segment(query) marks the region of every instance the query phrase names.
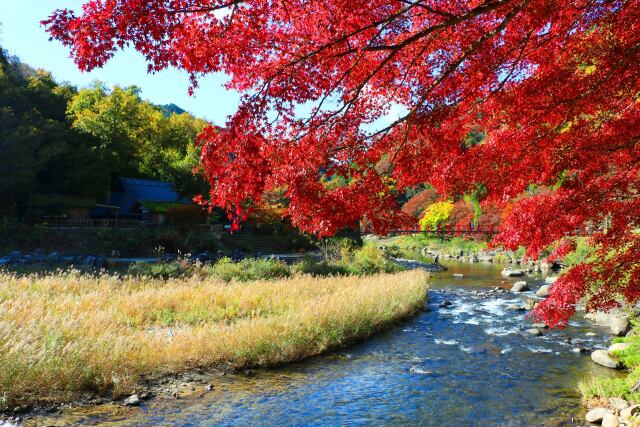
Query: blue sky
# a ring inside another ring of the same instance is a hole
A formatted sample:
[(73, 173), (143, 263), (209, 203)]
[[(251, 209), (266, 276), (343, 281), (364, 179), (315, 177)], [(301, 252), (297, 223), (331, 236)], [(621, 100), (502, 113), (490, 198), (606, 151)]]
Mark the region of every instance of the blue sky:
[(238, 93), (228, 91), (222, 86), (225, 81), (225, 75), (213, 75), (202, 79), (194, 97), (190, 97), (187, 92), (189, 84), (186, 73), (173, 69), (167, 70), (151, 75), (147, 73), (144, 58), (133, 50), (120, 52), (103, 68), (87, 73), (80, 72), (69, 57), (69, 52), (58, 42), (48, 40), (48, 35), (40, 25), (39, 21), (49, 16), (54, 9), (63, 8), (80, 9), (83, 0), (26, 0), (18, 1), (0, 0), (0, 46), (17, 56), (24, 62), (36, 68), (41, 68), (51, 71), (58, 82), (67, 81), (79, 87), (88, 86), (93, 80), (101, 80), (110, 85), (117, 84), (124, 86), (135, 85), (142, 89), (142, 97), (156, 104), (174, 103), (194, 114), (212, 121), (216, 124), (223, 125), (227, 116), (235, 111), (238, 103)]

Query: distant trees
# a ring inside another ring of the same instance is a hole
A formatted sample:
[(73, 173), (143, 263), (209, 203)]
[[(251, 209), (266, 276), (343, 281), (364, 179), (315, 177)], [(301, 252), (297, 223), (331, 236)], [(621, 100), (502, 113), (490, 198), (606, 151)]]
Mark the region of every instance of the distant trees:
[(142, 100), (138, 87), (116, 87), (110, 89), (103, 83), (98, 82), (88, 88), (79, 90), (67, 84), (58, 84), (48, 72), (34, 69), (0, 50), (0, 167), (3, 175), (0, 185), (0, 216), (24, 218), (28, 213), (33, 193), (76, 195), (98, 199), (108, 194), (111, 178), (116, 175), (131, 175), (170, 181), (187, 197), (206, 192), (208, 187), (202, 177), (193, 172), (199, 161), (200, 150), (195, 144), (196, 136), (208, 125), (206, 121), (194, 117), (174, 105), (160, 107)]
[(23, 215), (27, 209), (30, 195), (42, 182), (47, 187), (62, 179), (49, 173), (51, 163), (62, 157), (71, 147), (75, 141), (74, 135), (66, 124), (65, 113), (66, 102), (74, 92), (72, 88), (56, 84), (49, 73), (42, 71), (36, 71), (22, 64), (15, 58), (10, 58), (0, 49), (0, 153), (0, 169), (3, 173), (0, 182), (0, 215), (16, 214)]
[[(141, 99), (139, 88), (133, 86), (124, 88), (116, 86), (109, 90), (102, 82), (97, 82), (93, 86), (79, 91), (69, 103), (67, 112), (73, 128), (92, 137), (94, 142), (90, 148), (94, 151), (102, 172), (107, 179), (105, 188), (108, 189), (109, 177), (114, 174), (123, 175), (140, 175), (174, 182), (180, 191), (192, 195), (198, 192), (207, 191), (203, 181), (192, 173), (199, 160), (199, 150), (194, 143), (197, 136), (207, 125), (206, 121), (194, 117), (187, 113), (176, 114)], [(180, 110), (174, 106), (172, 110)]]

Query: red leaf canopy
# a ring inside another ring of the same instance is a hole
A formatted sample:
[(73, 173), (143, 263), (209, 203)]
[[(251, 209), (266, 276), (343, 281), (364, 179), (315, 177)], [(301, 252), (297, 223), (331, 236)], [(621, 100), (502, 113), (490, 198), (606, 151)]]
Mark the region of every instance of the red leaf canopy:
[[(496, 241), (512, 248), (524, 243), (533, 257), (550, 244), (587, 228), (598, 231), (594, 239), (600, 246), (600, 261), (577, 267), (554, 287), (552, 297), (537, 310), (552, 325), (563, 325), (581, 297), (588, 295), (597, 307), (610, 307), (622, 299), (634, 302), (640, 295), (639, 244), (640, 200), (638, 196), (640, 148), (640, 1), (576, 0), (559, 2), (554, 0), (374, 0), (363, 2), (343, 0), (88, 0), (80, 16), (66, 10), (57, 11), (44, 22), (52, 36), (69, 46), (80, 69), (88, 70), (103, 65), (115, 52), (129, 44), (146, 56), (151, 72), (172, 66), (191, 72), (194, 87), (200, 75), (222, 71), (231, 77), (228, 87), (244, 94), (239, 110), (227, 121), (224, 133), (211, 128), (201, 135), (203, 168), (212, 186), (211, 201), (239, 219), (267, 190), (284, 187), (290, 203), (287, 211), (294, 225), (319, 235), (329, 235), (365, 216), (380, 233), (395, 227), (406, 219), (396, 202), (396, 192), (429, 181), (441, 195), (465, 195), (483, 186), (486, 203), (507, 203), (519, 196)], [(343, 177), (345, 185), (326, 185), (327, 177)], [(374, 167), (384, 158), (390, 166), (382, 171)]]

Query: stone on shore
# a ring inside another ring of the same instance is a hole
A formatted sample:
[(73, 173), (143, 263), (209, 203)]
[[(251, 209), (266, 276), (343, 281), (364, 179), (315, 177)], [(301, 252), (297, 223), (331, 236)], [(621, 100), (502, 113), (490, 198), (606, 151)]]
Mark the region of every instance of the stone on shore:
[(611, 345), (608, 350), (609, 352), (610, 353), (618, 351), (622, 351), (625, 350), (631, 346), (631, 344), (629, 343), (624, 342), (622, 343), (616, 343)]
[(617, 427), (619, 426), (619, 422), (618, 418), (615, 414), (611, 413), (607, 413), (609, 414), (605, 414), (602, 420), (602, 424), (600, 424), (604, 427)]
[(584, 317), (593, 321), (600, 325), (607, 326), (612, 334), (618, 336), (624, 336), (630, 328), (628, 316), (620, 310), (613, 310), (609, 312), (599, 311), (587, 313)]
[(630, 327), (629, 320), (626, 316), (622, 315), (611, 316), (611, 318), (609, 321), (609, 327), (612, 334), (618, 336), (624, 336), (628, 331)]
[(596, 363), (602, 366), (609, 367), (607, 368), (615, 369), (619, 368), (620, 364), (618, 360), (612, 358), (606, 350), (595, 350), (591, 355), (592, 360)]
[(123, 403), (126, 406), (139, 406), (140, 404), (140, 399), (138, 395), (137, 394), (133, 394), (124, 400)]
[(525, 281), (518, 281), (517, 283), (516, 281), (511, 289), (512, 292), (522, 292), (529, 291), (530, 289)]
[(613, 415), (611, 411), (609, 409), (600, 407), (598, 408), (593, 409), (587, 413), (585, 417), (586, 421), (590, 422), (591, 423), (601, 423), (603, 420), (605, 416), (610, 414)]
[(627, 421), (631, 420), (632, 417), (637, 417), (640, 413), (640, 404), (636, 404), (628, 407), (620, 411), (620, 417)]
[(550, 292), (550, 285), (542, 285), (536, 292), (536, 296), (544, 298), (546, 298), (549, 296)]
[(609, 400), (611, 407), (618, 411), (621, 411), (629, 407), (629, 403), (624, 399), (615, 397), (613, 397), (609, 399)]

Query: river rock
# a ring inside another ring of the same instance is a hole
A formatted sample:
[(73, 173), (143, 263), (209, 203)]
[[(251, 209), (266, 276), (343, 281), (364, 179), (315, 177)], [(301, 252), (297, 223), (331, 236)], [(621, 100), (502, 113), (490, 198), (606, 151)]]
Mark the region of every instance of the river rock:
[(550, 285), (556, 282), (558, 278), (558, 276), (550, 276), (545, 278), (545, 283)]
[(588, 349), (584, 347), (575, 347), (574, 349), (573, 347), (571, 351), (574, 353), (581, 354), (587, 353), (588, 351)]
[(459, 273), (454, 273), (453, 276), (455, 278), (464, 278), (464, 275)]
[(629, 319), (624, 315), (615, 315), (610, 318), (609, 323), (609, 327), (612, 334), (618, 336), (623, 336), (629, 331), (630, 327)]
[(512, 292), (520, 292), (529, 291), (530, 289), (525, 281), (518, 281), (517, 283), (516, 281), (511, 289)]
[(607, 367), (612, 369), (616, 369), (620, 366), (620, 362), (610, 356), (607, 351), (603, 350), (595, 350), (591, 355), (592, 360), (599, 365)]
[(123, 403), (126, 406), (139, 406), (140, 404), (140, 399), (138, 395), (137, 394), (133, 394), (124, 400)]
[(513, 304), (510, 305), (506, 307), (508, 310), (517, 311), (526, 311), (526, 309), (524, 306)]
[(637, 416), (640, 414), (640, 404), (637, 404), (630, 406), (620, 411), (620, 417), (621, 417), (626, 421), (628, 421)]
[(44, 262), (46, 258), (46, 256), (45, 252), (41, 249), (36, 249), (33, 254), (33, 261), (36, 262)]
[(60, 254), (56, 252), (53, 252), (48, 255), (47, 254), (46, 261), (49, 263), (54, 264), (61, 263), (63, 259), (61, 255), (62, 254)]
[(587, 422), (594, 423), (601, 423), (604, 417), (609, 414), (613, 414), (612, 413), (609, 409), (600, 407), (598, 408), (593, 409), (586, 414), (585, 418)]
[(618, 411), (621, 411), (629, 407), (629, 403), (625, 400), (621, 398), (613, 397), (609, 399), (610, 404), (612, 408)]
[(530, 335), (535, 336), (539, 336), (543, 335), (542, 331), (540, 329), (536, 328), (530, 328), (532, 329), (527, 329), (525, 332)]
[(454, 304), (453, 303), (447, 300), (446, 300), (439, 304), (440, 309), (441, 308), (445, 308), (449, 307)]
[(531, 298), (526, 298), (524, 301), (524, 306), (526, 310), (532, 310), (536, 307), (537, 303), (537, 302), (535, 299)]
[(512, 267), (508, 267), (504, 269), (503, 269), (501, 273), (502, 277), (520, 277), (525, 275), (523, 274), (525, 274), (523, 270), (516, 269), (510, 268)]
[(624, 342), (622, 343), (617, 343), (613, 344), (609, 347), (608, 352), (610, 353), (618, 351), (622, 351), (625, 350), (631, 346), (631, 344), (629, 343)]
[(536, 296), (544, 298), (546, 298), (549, 296), (550, 292), (550, 285), (542, 285), (536, 292)]
[(606, 413), (602, 419), (602, 424), (600, 424), (604, 427), (618, 427), (619, 425), (618, 417), (614, 414), (612, 413), (608, 413), (607, 415)]
[(21, 252), (16, 250), (11, 252), (8, 257), (11, 264), (18, 264), (22, 260), (22, 256)]

